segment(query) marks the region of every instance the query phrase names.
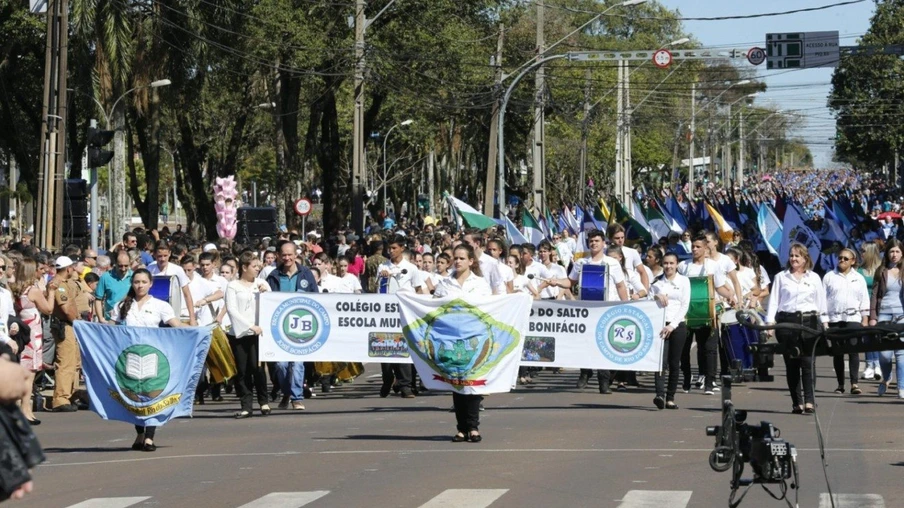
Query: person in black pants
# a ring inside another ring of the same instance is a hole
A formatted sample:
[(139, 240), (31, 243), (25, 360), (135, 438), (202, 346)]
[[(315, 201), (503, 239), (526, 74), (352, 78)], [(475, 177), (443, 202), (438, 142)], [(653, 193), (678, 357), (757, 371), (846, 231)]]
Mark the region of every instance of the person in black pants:
[(239, 279), (229, 282), (226, 291), (225, 306), (232, 325), (231, 333), (227, 335), (236, 363), (235, 389), (241, 405), (241, 410), (233, 415), (238, 419), (252, 417), (253, 389), (256, 393), (261, 413), (264, 417), (271, 413), (268, 396), (265, 370), (259, 365), (258, 339), (262, 331), (255, 323), (256, 297), (258, 293), (270, 290), (270, 286), (256, 277), (261, 269), (261, 262), (253, 252), (244, 252), (239, 259)]
[(658, 371), (655, 375), (656, 396), (653, 402), (658, 409), (679, 409), (674, 401), (677, 388), (680, 362), (688, 332), (684, 321), (690, 304), (691, 291), (689, 279), (677, 272), (678, 258), (674, 253), (665, 254), (662, 262), (664, 273), (651, 284), (651, 291), (658, 304), (666, 309), (665, 324), (660, 334), (663, 340), (662, 369), (668, 371), (668, 382), (666, 386), (663, 373)]
[[(870, 297), (864, 277), (855, 269), (857, 262), (856, 253), (851, 249), (842, 249), (838, 255), (838, 264), (835, 270), (826, 273), (823, 278), (823, 283), (826, 293), (829, 323), (829, 328), (862, 328), (868, 324), (870, 305)], [(855, 395), (863, 393), (857, 384), (859, 376), (859, 353), (848, 353), (851, 394)], [(845, 393), (845, 369), (844, 354), (834, 356), (833, 364), (838, 384), (835, 393), (841, 394)]]
[[(777, 274), (769, 300), (766, 319), (766, 324), (785, 323), (792, 323), (818, 330), (821, 322), (827, 325), (828, 319), (826, 292), (820, 277), (812, 271), (812, 262), (807, 248), (803, 244), (795, 243), (790, 247), (788, 266), (786, 270)], [(812, 342), (808, 336), (793, 330), (775, 330), (777, 340), (785, 346), (784, 358), (789, 389), (792, 400), (792, 414), (815, 413), (814, 379), (811, 352)]]

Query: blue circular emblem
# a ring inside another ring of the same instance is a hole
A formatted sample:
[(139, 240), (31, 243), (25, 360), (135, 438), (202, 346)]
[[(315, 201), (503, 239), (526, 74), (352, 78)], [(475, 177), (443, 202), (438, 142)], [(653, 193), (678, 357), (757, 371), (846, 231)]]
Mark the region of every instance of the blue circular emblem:
[(627, 305), (616, 305), (602, 315), (597, 325), (595, 338), (598, 347), (604, 357), (616, 364), (627, 366), (636, 363), (645, 357), (652, 347), (655, 340), (652, 322), (645, 313), (633, 306)]
[(309, 285), (309, 282), (305, 279), (303, 279), (299, 281), (299, 284), (302, 289), (307, 289)]
[(270, 321), (270, 330), (273, 337), (278, 346), (287, 352), (298, 355), (308, 355), (320, 349), (328, 339), (330, 332), (330, 318), (328, 313), (322, 305), (313, 299), (299, 296), (284, 301), (277, 307)]

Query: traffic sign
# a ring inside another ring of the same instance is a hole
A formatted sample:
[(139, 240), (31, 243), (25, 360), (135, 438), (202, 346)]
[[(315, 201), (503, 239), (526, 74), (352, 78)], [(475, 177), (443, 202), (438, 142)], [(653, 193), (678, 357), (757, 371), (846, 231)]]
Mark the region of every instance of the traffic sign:
[(301, 198), (296, 200), (294, 204), (294, 212), (298, 215), (304, 217), (310, 214), (312, 210), (312, 203), (309, 199), (305, 198)]
[(653, 58), (653, 64), (659, 68), (668, 68), (672, 61), (672, 55), (670, 51), (666, 49), (660, 49), (654, 53)]
[(752, 65), (757, 66), (763, 63), (766, 59), (766, 53), (764, 49), (757, 47), (753, 47), (748, 51), (747, 56), (748, 62)]
[(825, 31), (827, 32), (781, 33), (766, 34), (767, 69), (803, 68), (836, 67), (840, 59), (840, 51), (838, 31)]

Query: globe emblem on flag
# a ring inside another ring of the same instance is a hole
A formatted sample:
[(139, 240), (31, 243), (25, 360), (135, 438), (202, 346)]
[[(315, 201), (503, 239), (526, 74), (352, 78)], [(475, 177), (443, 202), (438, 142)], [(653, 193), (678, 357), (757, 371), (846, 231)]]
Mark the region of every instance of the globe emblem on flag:
[(619, 305), (613, 307), (602, 315), (597, 325), (595, 337), (598, 348), (605, 358), (619, 365), (631, 365), (641, 360), (648, 354), (652, 347), (655, 339), (651, 320), (644, 312), (631, 305)]
[(428, 365), (456, 388), (467, 385), (469, 381), (479, 380), (497, 365), (502, 358), (516, 348), (520, 339), (519, 333), (513, 328), (461, 300), (453, 300), (402, 329), (410, 348)]
[(122, 351), (117, 359), (115, 367), (115, 375), (117, 384), (120, 390), (125, 397), (135, 402), (146, 403), (154, 400), (163, 392), (170, 380), (170, 367), (169, 362), (165, 355), (158, 349), (148, 345), (133, 345)]
[(269, 330), (276, 344), (284, 350), (292, 354), (305, 355), (312, 353), (320, 349), (328, 339), (330, 332), (330, 318), (326, 309), (319, 302), (307, 297), (294, 297), (283, 301), (276, 309), (271, 318)]

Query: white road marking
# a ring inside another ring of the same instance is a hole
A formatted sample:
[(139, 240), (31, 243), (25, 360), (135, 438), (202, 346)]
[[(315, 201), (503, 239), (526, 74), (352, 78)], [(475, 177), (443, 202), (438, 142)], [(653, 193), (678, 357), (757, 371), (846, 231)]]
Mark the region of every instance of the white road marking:
[(241, 506), (238, 508), (300, 508), (318, 499), (327, 495), (331, 491), (309, 491), (305, 492), (276, 492), (268, 494), (255, 500)]
[(68, 508), (126, 508), (144, 501), (151, 498), (149, 497), (113, 497), (109, 498), (93, 498), (71, 506)]
[(508, 491), (508, 489), (448, 489), (421, 506), (420, 508), (485, 508), (489, 506)]
[[(835, 508), (885, 508), (884, 498), (880, 495), (874, 494), (834, 494)], [(832, 504), (828, 493), (821, 493), (820, 497), (819, 508), (831, 508)]]
[(632, 490), (627, 493), (617, 508), (686, 508), (692, 495), (692, 491), (659, 491), (637, 490)]

